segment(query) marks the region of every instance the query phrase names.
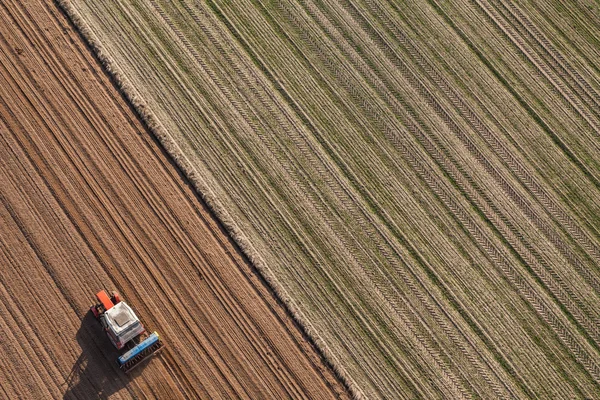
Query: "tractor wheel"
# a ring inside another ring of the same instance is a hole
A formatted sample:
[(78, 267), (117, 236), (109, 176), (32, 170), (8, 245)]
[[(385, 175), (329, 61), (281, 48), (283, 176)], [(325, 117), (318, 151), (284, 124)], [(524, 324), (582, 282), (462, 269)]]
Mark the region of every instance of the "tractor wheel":
[(119, 293), (115, 292), (113, 292), (112, 300), (115, 305), (121, 301)]

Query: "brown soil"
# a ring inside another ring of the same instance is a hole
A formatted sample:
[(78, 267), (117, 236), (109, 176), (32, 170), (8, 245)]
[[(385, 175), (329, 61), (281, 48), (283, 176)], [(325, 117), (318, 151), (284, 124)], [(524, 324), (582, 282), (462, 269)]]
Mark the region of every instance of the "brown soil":
[[(137, 397), (182, 398), (347, 397), (346, 392), (252, 268), (120, 96), (63, 15), (47, 0), (0, 3), (0, 340), (0, 398), (124, 398)], [(167, 344), (166, 351), (126, 377), (114, 363), (118, 355), (88, 310), (97, 291), (101, 289), (116, 290), (134, 308), (149, 331), (157, 330)]]

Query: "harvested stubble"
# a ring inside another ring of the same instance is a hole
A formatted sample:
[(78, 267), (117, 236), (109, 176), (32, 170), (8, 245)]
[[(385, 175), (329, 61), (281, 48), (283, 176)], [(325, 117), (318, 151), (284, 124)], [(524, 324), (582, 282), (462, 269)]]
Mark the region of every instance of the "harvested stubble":
[(134, 0), (124, 3), (66, 0), (62, 3), (103, 56), (132, 98), (143, 99), (145, 113), (161, 126), (158, 134), (247, 252), (357, 395), (441, 398), (482, 397), (584, 398), (600, 391), (600, 278), (598, 126), (598, 71), (589, 62), (589, 46), (564, 51), (561, 36), (553, 47), (555, 33), (528, 8), (497, 1), (389, 3), (369, 0), (337, 1), (191, 1)]

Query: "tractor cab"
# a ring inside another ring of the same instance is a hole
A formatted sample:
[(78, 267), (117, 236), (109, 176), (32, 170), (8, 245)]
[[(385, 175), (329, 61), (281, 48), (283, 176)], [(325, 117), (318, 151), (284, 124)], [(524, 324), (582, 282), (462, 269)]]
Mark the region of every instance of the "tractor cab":
[(122, 349), (126, 343), (145, 332), (145, 329), (133, 311), (125, 302), (121, 301), (102, 314), (99, 319), (102, 325), (105, 329), (109, 337), (117, 349)]

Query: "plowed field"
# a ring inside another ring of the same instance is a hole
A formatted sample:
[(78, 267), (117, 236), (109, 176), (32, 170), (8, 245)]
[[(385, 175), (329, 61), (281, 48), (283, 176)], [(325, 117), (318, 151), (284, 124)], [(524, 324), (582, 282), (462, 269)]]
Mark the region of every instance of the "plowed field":
[[(41, 0), (0, 2), (0, 361), (0, 399), (78, 398), (217, 398), (221, 397), (262, 398), (323, 398), (346, 397), (343, 389), (284, 310), (139, 121), (54, 4)], [(158, 330), (167, 345), (165, 351), (129, 376), (122, 375), (115, 364), (117, 354), (88, 310), (97, 289), (117, 289), (133, 307), (149, 330)]]

